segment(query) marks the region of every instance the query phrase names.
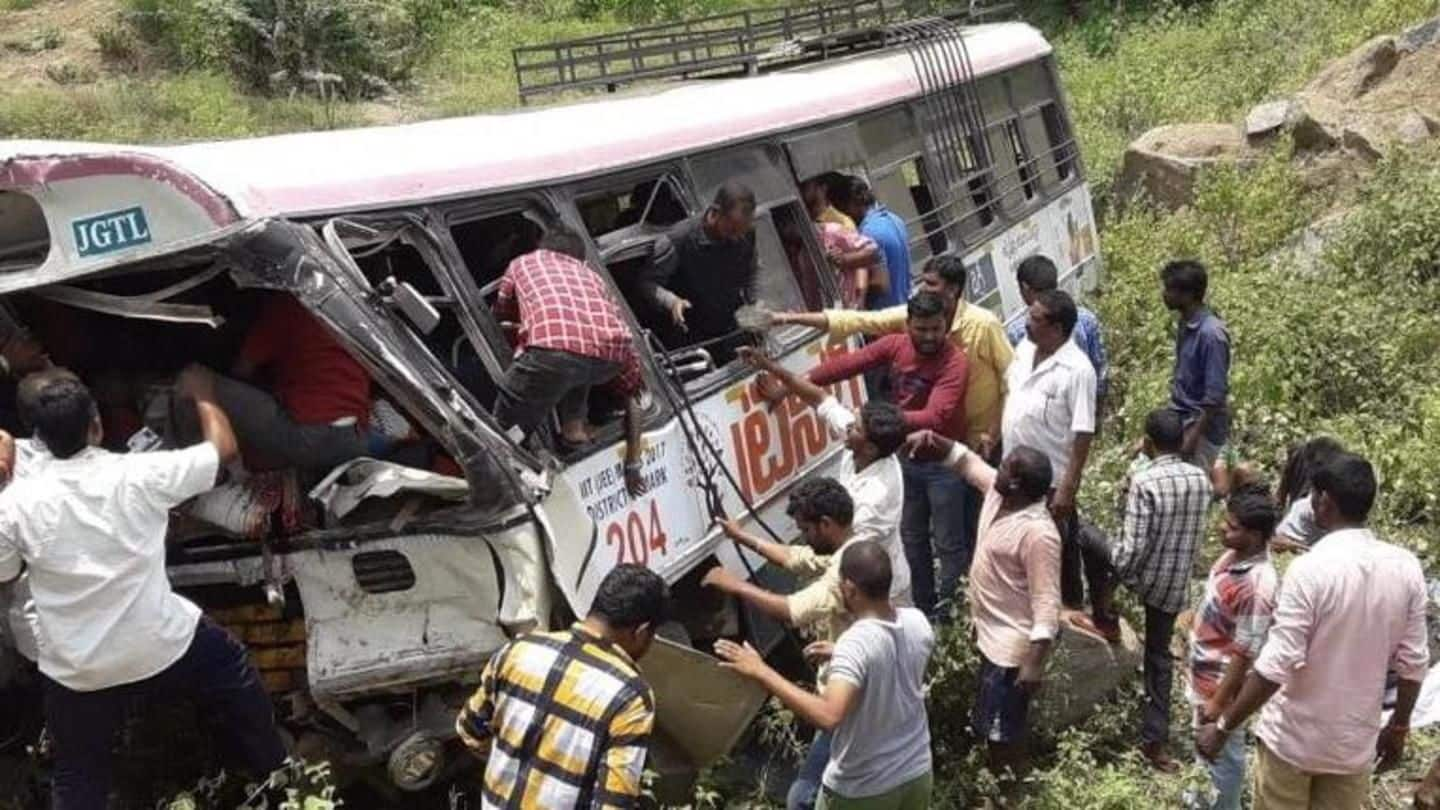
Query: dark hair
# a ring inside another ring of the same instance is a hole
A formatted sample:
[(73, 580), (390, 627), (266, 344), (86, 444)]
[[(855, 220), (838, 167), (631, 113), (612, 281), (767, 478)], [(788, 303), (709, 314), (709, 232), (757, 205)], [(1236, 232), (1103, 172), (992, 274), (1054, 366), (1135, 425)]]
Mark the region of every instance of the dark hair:
[(1027, 446), (1019, 446), (1012, 449), (1006, 457), (1011, 463), (1012, 477), (1022, 494), (1033, 499), (1039, 499), (1047, 496), (1053, 481), (1053, 471), (1049, 457), (1037, 449)]
[(828, 517), (840, 526), (849, 527), (853, 522), (854, 504), (849, 492), (835, 479), (827, 477), (804, 480), (792, 490), (786, 513), (796, 521), (817, 522), (822, 518)]
[(1338, 440), (1328, 436), (1319, 436), (1291, 448), (1278, 487), (1276, 499), (1282, 506), (1287, 507), (1296, 500), (1308, 494), (1311, 488), (1314, 471), (1345, 450)]
[(1280, 518), (1279, 510), (1264, 486), (1259, 484), (1250, 484), (1233, 492), (1227, 500), (1226, 507), (1227, 511), (1241, 527), (1258, 533), (1267, 540), (1272, 536)]
[(1065, 337), (1070, 337), (1078, 319), (1078, 311), (1073, 298), (1066, 292), (1056, 289), (1039, 292), (1035, 301), (1041, 305), (1050, 321), (1059, 325)]
[(863, 207), (867, 209), (875, 204), (876, 200), (870, 186), (863, 178), (856, 176), (849, 176), (843, 196), (848, 205)]
[(1200, 261), (1188, 259), (1169, 262), (1160, 270), (1160, 277), (1165, 288), (1175, 291), (1189, 293), (1199, 300), (1204, 299), (1208, 286), (1208, 273), (1206, 268)]
[(563, 254), (583, 262), (587, 259), (585, 244), (581, 236), (566, 225), (557, 224), (552, 226), (544, 234), (539, 243), (539, 249), (551, 251)]
[(601, 581), (590, 608), (590, 614), (601, 618), (612, 627), (632, 629), (644, 624), (656, 627), (666, 620), (669, 596), (668, 589), (663, 579), (645, 566), (634, 564), (623, 564), (615, 567)]
[(743, 208), (745, 213), (753, 213), (756, 208), (756, 196), (750, 187), (737, 181), (727, 181), (716, 190), (712, 206), (717, 211), (722, 214), (727, 215), (735, 212), (737, 208)]
[(827, 198), (831, 205), (843, 210), (847, 207), (850, 200), (852, 181), (853, 177), (832, 171), (821, 174), (813, 179), (818, 182), (824, 187)]
[(80, 383), (80, 378), (67, 368), (53, 367), (26, 375), (18, 384), (16, 390), (17, 415), (24, 429), (32, 433), (35, 429), (34, 417), (31, 411), (37, 399), (40, 390), (54, 381), (62, 379)]
[(52, 375), (27, 388), (24, 400), (18, 408), (33, 425), (37, 436), (46, 446), (52, 455), (60, 459), (70, 458), (88, 445), (90, 427), (97, 414), (95, 402), (88, 388), (72, 373), (56, 374), (64, 369), (38, 373)]
[(908, 434), (902, 410), (894, 403), (885, 400), (871, 399), (866, 402), (861, 410), (861, 418), (867, 440), (875, 445), (880, 458), (885, 458), (894, 454), (904, 443)]
[(1145, 424), (1145, 433), (1157, 449), (1166, 452), (1176, 452), (1180, 450), (1184, 441), (1184, 426), (1182, 417), (1179, 412), (1169, 408), (1158, 408), (1148, 413)]
[(1375, 501), (1377, 486), (1375, 474), (1371, 463), (1359, 455), (1341, 451), (1312, 473), (1312, 492), (1327, 494), (1347, 520), (1365, 521)]
[(1033, 255), (1021, 261), (1017, 269), (1017, 281), (1021, 284), (1030, 288), (1037, 293), (1058, 288), (1058, 271), (1055, 264), (1049, 259), (1042, 255)]
[(932, 257), (922, 269), (922, 274), (932, 273), (938, 276), (944, 284), (954, 286), (963, 291), (967, 288), (968, 272), (961, 257), (951, 254)]
[(907, 305), (907, 318), (912, 319), (944, 316), (946, 309), (945, 301), (938, 294), (927, 291), (920, 291), (910, 298)]
[(841, 555), (840, 566), (840, 576), (843, 581), (849, 581), (855, 584), (862, 594), (871, 599), (885, 599), (889, 596), (893, 575), (890, 558), (885, 548), (875, 541), (866, 540), (853, 543), (847, 547)]

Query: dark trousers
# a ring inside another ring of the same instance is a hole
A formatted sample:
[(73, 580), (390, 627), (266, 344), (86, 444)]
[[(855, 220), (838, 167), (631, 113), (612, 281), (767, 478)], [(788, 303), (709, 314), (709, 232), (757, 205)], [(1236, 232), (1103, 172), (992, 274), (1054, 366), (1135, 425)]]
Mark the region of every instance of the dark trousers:
[(503, 428), (518, 426), (528, 435), (547, 418), (552, 410), (557, 410), (562, 423), (586, 417), (590, 387), (613, 380), (621, 370), (618, 363), (563, 351), (541, 348), (529, 348), (514, 360), (500, 384), (494, 415)]
[(301, 424), (296, 422), (273, 395), (263, 389), (219, 375), (214, 383), (217, 401), (230, 420), (241, 448), (247, 452), (257, 454), (266, 465), (325, 471), (368, 454), (375, 454), (379, 448), (372, 448), (369, 433), (356, 426), (338, 426), (326, 424)]
[(1063, 606), (1072, 609), (1084, 608), (1086, 594), (1083, 556), (1080, 538), (1081, 523), (1077, 514), (1073, 513), (1068, 517), (1055, 523), (1061, 539), (1061, 596)]
[(203, 618), (189, 647), (182, 657), (160, 673), (142, 681), (94, 691), (74, 691), (50, 679), (44, 678), (44, 711), (55, 754), (52, 806), (55, 810), (105, 810), (112, 777), (112, 757), (115, 738), (130, 703), (139, 698), (193, 698), (201, 716), (217, 731), (222, 752), (228, 760), (257, 775), (266, 775), (283, 764), (286, 754), (274, 723), (273, 708), (242, 643), (224, 629)]

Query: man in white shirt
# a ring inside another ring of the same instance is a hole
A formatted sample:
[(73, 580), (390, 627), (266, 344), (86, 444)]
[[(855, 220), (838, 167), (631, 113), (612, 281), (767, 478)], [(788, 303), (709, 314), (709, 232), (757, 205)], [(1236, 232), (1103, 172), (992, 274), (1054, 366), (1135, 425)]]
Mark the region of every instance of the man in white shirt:
[(800, 717), (833, 736), (823, 774), (819, 810), (858, 807), (891, 810), (924, 810), (930, 806), (933, 764), (923, 682), (935, 637), (925, 614), (915, 608), (895, 607), (887, 597), (890, 590), (889, 554), (875, 542), (867, 541), (850, 545), (841, 553), (840, 584), (846, 608), (856, 620), (839, 638), (830, 652), (829, 677), (822, 692), (813, 694), (768, 666), (751, 646), (720, 640), (714, 649), (726, 666), (757, 681)]
[(872, 540), (881, 544), (892, 557), (892, 599), (901, 606), (913, 606), (910, 569), (903, 548), (900, 528), (904, 499), (903, 472), (897, 455), (908, 434), (902, 411), (893, 403), (877, 400), (867, 401), (858, 416), (819, 386), (783, 368), (773, 359), (750, 347), (743, 347), (738, 352), (745, 361), (780, 383), (789, 392), (816, 409), (817, 414), (833, 436), (844, 440), (845, 448), (836, 478), (850, 493), (855, 507), (850, 533), (852, 541)]
[(1008, 394), (1001, 422), (1004, 448), (1026, 446), (1038, 449), (1050, 459), (1055, 483), (1048, 504), (1062, 539), (1061, 593), (1065, 607), (1083, 608), (1084, 592), (1075, 503), (1096, 427), (1095, 414), (1096, 377), (1092, 363), (1070, 338), (1079, 315), (1072, 296), (1056, 289), (1039, 293), (1029, 309), (1026, 340), (1020, 344), (1006, 374)]
[(195, 399), (204, 442), (184, 450), (122, 455), (100, 449), (102, 429), (92, 395), (74, 375), (58, 368), (27, 390), (21, 406), (50, 455), (41, 470), (17, 478), (0, 497), (0, 581), (10, 581), (27, 571), (35, 608), (39, 669), (43, 676), (45, 716), (56, 754), (52, 804), (59, 810), (103, 810), (110, 787), (113, 739), (129, 702), (144, 695), (192, 696), (214, 722), (242, 765), (262, 775), (279, 766), (286, 755), (274, 725), (273, 710), (242, 644), (223, 629), (202, 618), (198, 607), (172, 592), (165, 568), (165, 542), (169, 510), (214, 486), (222, 463), (236, 456), (235, 434), (201, 378), (182, 376), (181, 390)]

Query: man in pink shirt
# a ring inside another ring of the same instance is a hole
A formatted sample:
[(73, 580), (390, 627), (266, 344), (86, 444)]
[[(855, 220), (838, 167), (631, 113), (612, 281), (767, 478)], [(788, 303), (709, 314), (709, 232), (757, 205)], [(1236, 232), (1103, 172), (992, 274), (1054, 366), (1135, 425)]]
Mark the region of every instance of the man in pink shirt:
[[(1213, 724), (1202, 727), (1196, 742), (1201, 754), (1213, 760), (1231, 732), (1263, 705), (1255, 733), (1260, 741), (1254, 788), (1256, 810), (1360, 810), (1368, 797), (1371, 772), (1395, 766), (1403, 752), (1409, 720), (1429, 663), (1425, 621), (1426, 589), (1422, 570), (1414, 554), (1380, 540), (1364, 525), (1377, 493), (1373, 467), (1361, 457), (1342, 452), (1312, 476), (1312, 500), (1316, 521), (1328, 533), (1290, 567), (1282, 584), (1269, 636), (1238, 696)], [(1381, 714), (1387, 668), (1400, 676), (1392, 719), (1382, 728)]]
[(977, 545), (969, 580), (969, 600), (977, 645), (982, 655), (979, 690), (972, 714), (974, 732), (986, 740), (992, 772), (1022, 771), (1026, 760), (1025, 742), (1030, 699), (1042, 685), (1045, 660), (1058, 631), (1060, 603), (1060, 536), (1046, 504), (1052, 481), (1051, 463), (1044, 453), (1026, 446), (1010, 448), (997, 471), (961, 443), (924, 430), (907, 439), (907, 453), (913, 458), (941, 458), (944, 465), (983, 494)]

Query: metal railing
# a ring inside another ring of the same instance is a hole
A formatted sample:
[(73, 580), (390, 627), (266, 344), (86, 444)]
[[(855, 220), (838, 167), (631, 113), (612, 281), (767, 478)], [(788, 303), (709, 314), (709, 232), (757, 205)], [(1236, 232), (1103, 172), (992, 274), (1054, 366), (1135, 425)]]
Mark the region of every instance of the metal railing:
[(613, 91), (623, 84), (658, 78), (744, 74), (887, 46), (898, 38), (909, 38), (899, 26), (921, 17), (981, 23), (1009, 12), (1010, 4), (973, 1), (935, 11), (936, 3), (923, 0), (848, 0), (836, 2), (747, 10), (514, 49), (512, 53), (520, 100), (544, 93), (601, 88)]

